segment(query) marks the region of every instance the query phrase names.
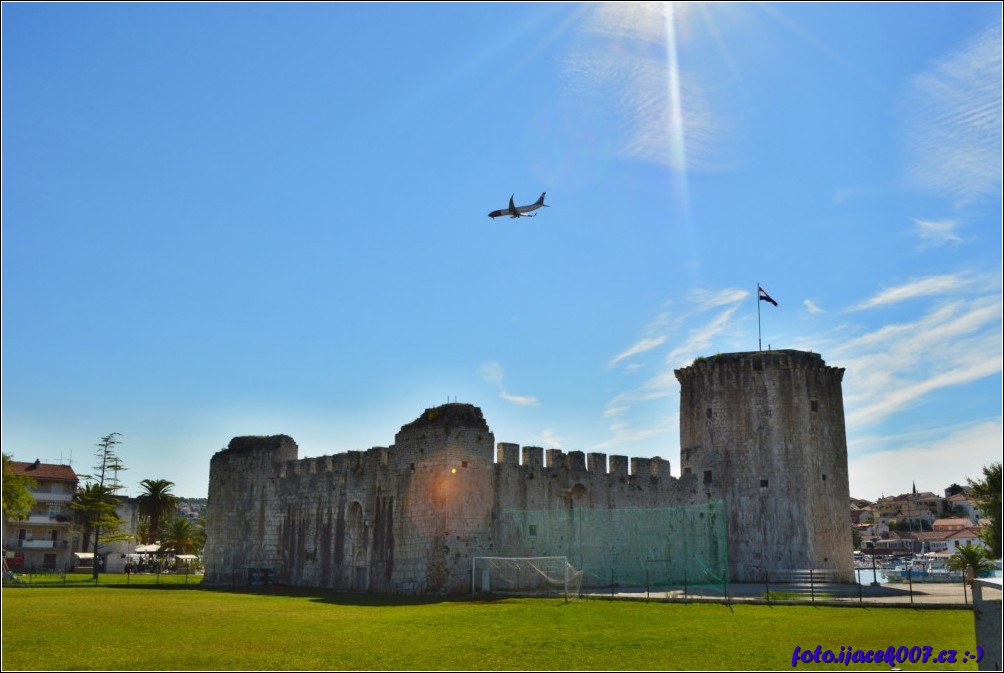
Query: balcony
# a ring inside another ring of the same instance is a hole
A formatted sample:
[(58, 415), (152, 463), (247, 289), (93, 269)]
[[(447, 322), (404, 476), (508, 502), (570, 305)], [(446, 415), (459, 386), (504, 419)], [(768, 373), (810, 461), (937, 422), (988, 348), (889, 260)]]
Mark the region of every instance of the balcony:
[(63, 514), (55, 515), (32, 513), (27, 519), (23, 520), (8, 522), (9, 527), (14, 527), (26, 525), (40, 525), (49, 527), (70, 525), (72, 522), (67, 514)]
[(24, 540), (18, 539), (16, 540), (8, 540), (4, 542), (4, 548), (8, 550), (23, 549), (52, 549), (57, 550), (64, 549), (68, 549), (70, 541), (66, 540), (51, 541), (53, 540)]
[(71, 502), (74, 494), (70, 493), (31, 492), (32, 497), (38, 502), (43, 503), (50, 503), (67, 504)]

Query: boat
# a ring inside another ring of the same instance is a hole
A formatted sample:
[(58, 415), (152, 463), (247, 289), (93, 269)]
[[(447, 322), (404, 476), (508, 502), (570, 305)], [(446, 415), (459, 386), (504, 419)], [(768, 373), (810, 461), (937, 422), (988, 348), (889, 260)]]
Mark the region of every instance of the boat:
[(950, 570), (947, 565), (947, 559), (936, 557), (921, 557), (912, 559), (889, 568), (885, 568), (881, 571), (889, 583), (905, 583), (909, 582), (932, 583), (961, 583), (965, 577), (962, 571)]

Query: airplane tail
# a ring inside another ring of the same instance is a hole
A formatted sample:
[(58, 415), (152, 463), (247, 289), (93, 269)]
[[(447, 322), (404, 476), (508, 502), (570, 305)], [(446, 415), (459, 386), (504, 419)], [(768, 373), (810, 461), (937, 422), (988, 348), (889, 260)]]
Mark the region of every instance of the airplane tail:
[(547, 207), (545, 203), (544, 205), (544, 200), (546, 192), (545, 192), (541, 194), (539, 198), (534, 205)]

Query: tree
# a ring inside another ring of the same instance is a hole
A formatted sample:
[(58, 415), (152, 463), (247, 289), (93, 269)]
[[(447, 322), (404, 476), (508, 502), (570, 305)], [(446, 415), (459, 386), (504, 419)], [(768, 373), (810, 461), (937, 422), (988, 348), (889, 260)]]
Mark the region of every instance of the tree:
[(94, 553), (97, 554), (99, 542), (99, 532), (103, 529), (106, 534), (104, 541), (108, 541), (107, 536), (110, 530), (113, 535), (122, 522), (116, 511), (118, 500), (109, 486), (103, 486), (98, 483), (88, 483), (78, 489), (71, 502), (70, 506), (74, 511), (74, 520), (83, 532), (83, 540), (82, 551), (86, 553), (92, 540), (94, 544)]
[[(978, 575), (984, 571), (989, 570), (993, 567), (986, 555), (986, 550), (980, 546), (975, 546), (968, 542), (965, 545), (958, 547), (955, 554), (949, 558), (948, 563), (949, 570), (960, 571), (966, 573), (967, 580)], [(967, 574), (970, 568), (972, 571), (972, 575)]]
[(138, 497), (139, 511), (142, 516), (149, 517), (149, 542), (157, 542), (160, 538), (160, 522), (172, 516), (177, 511), (178, 498), (170, 491), (175, 483), (162, 479), (153, 480), (145, 479), (140, 482), (145, 491)]
[(115, 438), (121, 433), (113, 432), (100, 440), (96, 454), (98, 461), (95, 467), (95, 475), (80, 475), (89, 482), (84, 486), (82, 497), (76, 500), (76, 505), (71, 504), (93, 533), (93, 541), (95, 560), (93, 567), (93, 577), (96, 582), (99, 569), (98, 558), (102, 529), (105, 533), (104, 542), (122, 538), (116, 532), (121, 521), (115, 511), (118, 503), (114, 493), (122, 487), (117, 476), (119, 472), (126, 469), (113, 449), (121, 441)]
[(162, 532), (160, 553), (169, 552), (177, 555), (190, 553), (196, 544), (196, 531), (190, 520), (182, 515), (171, 520)]
[(13, 520), (21, 520), (27, 518), (35, 504), (35, 499), (29, 490), (38, 483), (28, 476), (14, 474), (11, 457), (3, 452), (2, 457), (3, 466), (2, 489), (3, 497), (2, 506), (4, 515)]
[(997, 462), (982, 468), (983, 480), (977, 480), (967, 479), (970, 490), (970, 495), (976, 502), (984, 517), (989, 519), (989, 525), (983, 526), (980, 535), (990, 552), (993, 558), (1001, 558), (1002, 552), (1002, 533), (1001, 526), (1002, 504), (1002, 462)]
[(150, 540), (150, 530), (149, 521), (146, 519), (140, 519), (136, 526), (135, 539), (138, 544), (147, 544)]

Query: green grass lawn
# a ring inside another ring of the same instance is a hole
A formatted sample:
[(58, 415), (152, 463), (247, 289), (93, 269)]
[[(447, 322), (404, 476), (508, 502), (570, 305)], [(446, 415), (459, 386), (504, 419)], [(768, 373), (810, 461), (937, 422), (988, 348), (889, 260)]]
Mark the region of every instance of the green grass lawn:
[[(838, 653), (841, 646), (868, 649), (905, 645), (958, 650), (959, 663), (939, 665), (903, 664), (899, 669), (976, 670), (976, 662), (961, 663), (964, 650), (975, 651), (974, 620), (971, 611), (885, 608), (691, 604), (603, 600), (503, 599), (493, 601), (398, 599), (377, 596), (334, 594), (319, 590), (231, 591), (182, 586), (71, 586), (4, 587), (2, 595), (2, 666), (4, 670), (252, 670), (389, 670), (393, 669), (648, 670), (790, 670), (794, 646), (812, 650), (819, 644)], [(892, 670), (888, 664), (798, 664), (798, 669), (825, 668)]]

